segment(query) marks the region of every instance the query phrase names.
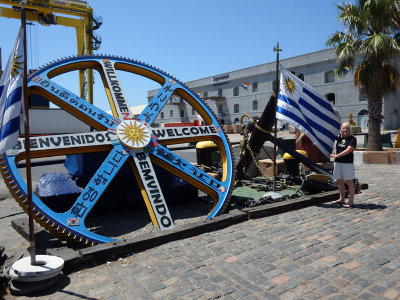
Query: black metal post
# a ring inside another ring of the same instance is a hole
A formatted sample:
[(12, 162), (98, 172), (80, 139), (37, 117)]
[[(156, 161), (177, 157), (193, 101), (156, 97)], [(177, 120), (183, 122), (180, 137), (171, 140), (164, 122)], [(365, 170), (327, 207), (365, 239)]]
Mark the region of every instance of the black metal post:
[(33, 212), (32, 193), (32, 187), (31, 164), (30, 144), (29, 119), (29, 107), (27, 91), (27, 74), (26, 33), (26, 11), (24, 7), (22, 7), (21, 12), (21, 23), (23, 31), (23, 38), (24, 60), (23, 81), (22, 90), (24, 106), (25, 118), (24, 126), (25, 132), (26, 167), (27, 183), (28, 205), (29, 227), (29, 234), (30, 246), (29, 250), (31, 258), (31, 265), (36, 265), (35, 237), (34, 236)]
[[(273, 191), (276, 192), (276, 173), (277, 169), (276, 164), (276, 155), (277, 149), (276, 151), (277, 131), (277, 120), (276, 115), (277, 105), (277, 101), (275, 101), (275, 108), (274, 125), (275, 129), (274, 130), (274, 136), (273, 165)], [(279, 42), (277, 42), (277, 46), (273, 48), (274, 52), (277, 52), (276, 67), (276, 73), (275, 90), (274, 92), (277, 98), (278, 95), (279, 89), (279, 52), (283, 50), (279, 48)]]

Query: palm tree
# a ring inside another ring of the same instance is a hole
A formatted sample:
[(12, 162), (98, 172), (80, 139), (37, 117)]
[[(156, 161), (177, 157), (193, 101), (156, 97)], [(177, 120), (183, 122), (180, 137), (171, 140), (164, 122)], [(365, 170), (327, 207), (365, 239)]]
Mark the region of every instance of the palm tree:
[(338, 75), (344, 75), (350, 70), (354, 70), (354, 82), (359, 90), (363, 89), (367, 95), (368, 101), (369, 122), (367, 151), (382, 151), (380, 136), (380, 125), (382, 121), (382, 105), (384, 96), (396, 90), (399, 84), (399, 72), (393, 65), (393, 59), (400, 55), (400, 0), (356, 0), (354, 4), (346, 2), (337, 5), (339, 19), (344, 25), (346, 32), (337, 32), (331, 35), (327, 42), (327, 46), (334, 46), (338, 62), (336, 71)]

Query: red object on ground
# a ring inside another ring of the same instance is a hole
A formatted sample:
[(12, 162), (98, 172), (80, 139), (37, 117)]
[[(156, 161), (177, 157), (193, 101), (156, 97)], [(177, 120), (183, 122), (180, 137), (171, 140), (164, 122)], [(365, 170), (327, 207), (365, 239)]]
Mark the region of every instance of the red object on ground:
[(307, 152), (307, 154), (308, 158), (312, 160), (315, 163), (328, 162), (329, 158), (324, 155), (312, 142), (307, 136), (298, 131), (296, 131), (296, 150), (303, 150)]

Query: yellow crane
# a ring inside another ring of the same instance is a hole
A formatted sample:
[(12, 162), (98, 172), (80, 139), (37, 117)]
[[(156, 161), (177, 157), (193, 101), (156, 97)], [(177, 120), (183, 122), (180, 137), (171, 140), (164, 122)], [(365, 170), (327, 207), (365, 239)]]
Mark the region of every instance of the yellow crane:
[[(84, 54), (89, 55), (93, 54), (93, 50), (97, 50), (100, 46), (101, 42), (100, 38), (93, 32), (102, 25), (101, 20), (93, 16), (93, 11), (92, 7), (88, 5), (87, 1), (73, 0), (27, 0), (24, 6), (29, 12), (27, 15), (27, 21), (37, 22), (45, 26), (56, 25), (71, 27), (75, 28), (77, 44), (77, 54), (82, 55)], [(93, 71), (89, 69), (79, 71), (80, 92), (82, 98), (86, 98), (85, 85), (87, 89), (87, 100), (93, 104)], [(0, 0), (0, 16), (10, 18), (20, 19), (20, 9), (22, 6), (19, 0)], [(86, 86), (85, 83), (85, 72), (86, 74)]]

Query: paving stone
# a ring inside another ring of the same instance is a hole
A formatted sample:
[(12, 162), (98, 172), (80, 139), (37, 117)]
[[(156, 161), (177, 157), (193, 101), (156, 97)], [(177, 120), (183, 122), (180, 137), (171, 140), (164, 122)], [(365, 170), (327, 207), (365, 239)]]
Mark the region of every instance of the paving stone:
[(389, 288), (395, 285), (397, 283), (389, 278), (382, 278), (375, 283), (386, 288)]
[(326, 296), (330, 294), (336, 293), (338, 291), (336, 287), (331, 285), (329, 285), (325, 287), (319, 290), (319, 291), (322, 295)]
[(376, 285), (372, 287), (368, 290), (373, 294), (378, 295), (384, 294), (383, 293), (388, 289), (384, 287), (379, 285)]
[(388, 267), (384, 267), (380, 269), (380, 272), (384, 274), (390, 274), (394, 272), (395, 270), (395, 269)]
[(247, 296), (251, 294), (251, 292), (249, 290), (243, 289), (239, 291), (232, 294), (233, 297), (239, 299), (240, 299)]
[(372, 282), (361, 278), (357, 279), (352, 283), (362, 288), (364, 288), (370, 285), (371, 285)]
[(152, 284), (148, 286), (149, 291), (152, 292), (159, 291), (157, 290), (164, 289), (166, 287), (163, 283), (159, 282), (158, 283)]
[(283, 272), (287, 273), (297, 270), (299, 267), (299, 265), (292, 263), (293, 264), (288, 264), (290, 265), (282, 267), (280, 268), (284, 271)]
[(328, 297), (329, 300), (347, 300), (349, 296), (347, 295), (336, 295)]
[(282, 285), (278, 286), (273, 289), (273, 293), (279, 295), (280, 295), (288, 291), (289, 289), (290, 288), (286, 285)]
[(263, 266), (261, 266), (261, 271), (264, 273), (268, 272), (272, 270), (276, 269), (276, 266), (272, 264), (267, 264)]
[(366, 293), (362, 293), (359, 297), (356, 298), (358, 299), (367, 300), (372, 299), (376, 299), (374, 295), (370, 294), (365, 292)]

